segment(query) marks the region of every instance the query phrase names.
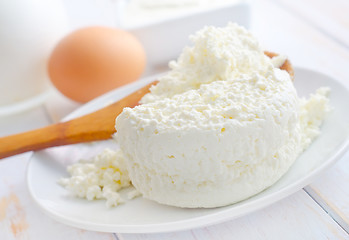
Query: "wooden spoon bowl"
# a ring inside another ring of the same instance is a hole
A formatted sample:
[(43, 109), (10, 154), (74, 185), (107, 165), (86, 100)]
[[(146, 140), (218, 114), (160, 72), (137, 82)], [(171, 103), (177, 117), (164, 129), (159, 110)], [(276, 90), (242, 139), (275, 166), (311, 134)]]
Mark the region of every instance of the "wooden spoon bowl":
[[(280, 69), (287, 71), (291, 77), (292, 81), (294, 81), (294, 71), (293, 67), (291, 63), (287, 58), (284, 63), (281, 65)], [(278, 56), (278, 54), (272, 52), (264, 51), (264, 54), (270, 58), (272, 58)]]

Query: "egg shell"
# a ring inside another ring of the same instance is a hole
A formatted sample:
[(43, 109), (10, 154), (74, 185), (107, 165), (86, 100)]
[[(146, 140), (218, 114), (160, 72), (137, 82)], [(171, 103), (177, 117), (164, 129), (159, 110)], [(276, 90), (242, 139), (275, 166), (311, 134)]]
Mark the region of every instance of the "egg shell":
[(78, 30), (70, 34), (60, 41), (52, 53), (48, 65), (48, 70), (51, 81), (58, 90), (67, 97), (79, 102), (86, 102), (106, 92), (136, 80), (140, 77), (144, 70), (146, 62), (146, 57), (145, 52), (140, 42), (131, 34), (123, 30), (105, 27), (97, 27), (89, 27)]

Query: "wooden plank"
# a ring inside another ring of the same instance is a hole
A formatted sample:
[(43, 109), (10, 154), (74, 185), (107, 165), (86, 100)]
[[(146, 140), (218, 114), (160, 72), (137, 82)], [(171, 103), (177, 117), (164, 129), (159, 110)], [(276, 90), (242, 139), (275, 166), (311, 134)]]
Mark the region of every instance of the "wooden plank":
[[(349, 75), (349, 70), (348, 66), (349, 60), (349, 50), (331, 39), (325, 34), (308, 24), (303, 22), (298, 16), (284, 10), (284, 8), (272, 2), (267, 1), (262, 4), (256, 4), (254, 10), (254, 17), (260, 21), (254, 21), (254, 28), (259, 36), (270, 46), (274, 46), (282, 52), (289, 54), (291, 60), (295, 65), (308, 67), (328, 74), (337, 78), (346, 86), (349, 88), (349, 82), (347, 79)], [(349, 218), (349, 189), (346, 185), (349, 179), (349, 170), (348, 152), (336, 165), (308, 187), (308, 191), (322, 206), (329, 213), (348, 230)], [(327, 2), (329, 8), (336, 6), (340, 7), (341, 5), (336, 5), (336, 1)], [(342, 6), (348, 12), (349, 10), (348, 2), (346, 6)], [(304, 8), (303, 4), (299, 4), (298, 8)], [(262, 27), (264, 26), (273, 26), (269, 28)]]
[(293, 64), (297, 66), (308, 68), (333, 76), (341, 81), (349, 88), (349, 81), (347, 81), (349, 74), (348, 61), (349, 63), (349, 51), (347, 49), (302, 20), (297, 16), (287, 11), (272, 1), (255, 1), (251, 8), (252, 21), (251, 30), (257, 37), (267, 50), (287, 55)]
[(347, 152), (345, 156), (337, 163), (335, 167), (330, 169), (322, 176), (316, 181), (306, 188), (306, 190), (335, 220), (349, 233), (349, 189), (348, 185), (349, 181), (349, 152)]
[(93, 239), (107, 240), (111, 240), (115, 239), (113, 234), (109, 234), (85, 231), (63, 225), (56, 222), (41, 212), (41, 211), (32, 200), (27, 189), (25, 177), (25, 172), (28, 154), (23, 154), (18, 156), (12, 157), (0, 162), (0, 239), (8, 240), (21, 239), (49, 239), (56, 240), (66, 239), (64, 240), (86, 239), (95, 240)]
[(305, 1), (299, 0), (288, 1), (286, 0), (274, 0), (274, 2), (278, 4), (286, 10), (291, 12), (299, 18), (302, 19), (310, 25), (327, 35), (334, 40), (346, 47), (349, 48), (349, 17), (348, 12), (349, 6), (349, 2), (344, 0), (329, 1), (327, 0), (309, 0)]
[(203, 240), (214, 240), (247, 239), (251, 240), (258, 239), (268, 239), (272, 240), (287, 239), (348, 239), (347, 233), (329, 216), (303, 191), (300, 191), (290, 197), (257, 212), (225, 223), (194, 230), (171, 233), (157, 234), (122, 234), (121, 240), (152, 240), (173, 239), (194, 240), (198, 239)]
[[(26, 165), (29, 157), (29, 153), (24, 154), (8, 158), (0, 161), (0, 240), (25, 239), (55, 239), (59, 240), (63, 239), (67, 240), (72, 239), (101, 239), (110, 240), (115, 239), (113, 234), (105, 234), (85, 231), (69, 227), (58, 223), (43, 214), (32, 200), (27, 189), (26, 182)], [(5, 135), (40, 127), (49, 123), (49, 120), (43, 108), (37, 108), (29, 111), (0, 119), (0, 131), (1, 135)]]

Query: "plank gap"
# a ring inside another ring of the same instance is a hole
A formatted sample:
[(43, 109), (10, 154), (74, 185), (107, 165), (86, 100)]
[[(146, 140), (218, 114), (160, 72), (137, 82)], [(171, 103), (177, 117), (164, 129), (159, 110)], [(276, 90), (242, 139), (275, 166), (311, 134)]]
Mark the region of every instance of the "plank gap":
[(309, 186), (303, 188), (304, 191), (329, 215), (349, 236), (349, 224), (341, 217), (337, 214), (335, 210), (328, 205), (324, 199), (320, 196)]
[(123, 240), (122, 236), (121, 235), (117, 233), (113, 233), (113, 235), (115, 239), (116, 240)]

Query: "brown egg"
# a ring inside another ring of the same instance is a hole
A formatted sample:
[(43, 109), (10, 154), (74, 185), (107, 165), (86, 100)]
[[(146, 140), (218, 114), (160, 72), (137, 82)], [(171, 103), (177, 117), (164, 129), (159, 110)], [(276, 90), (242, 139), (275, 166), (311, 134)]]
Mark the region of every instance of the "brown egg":
[(78, 102), (86, 102), (106, 92), (138, 79), (144, 70), (146, 61), (145, 52), (141, 44), (134, 36), (127, 32), (122, 30), (104, 27), (89, 27), (75, 31), (60, 41), (52, 53), (48, 65), (49, 77), (56, 88), (64, 95)]

